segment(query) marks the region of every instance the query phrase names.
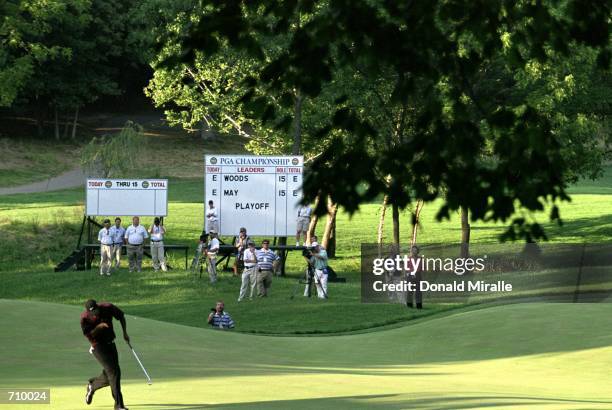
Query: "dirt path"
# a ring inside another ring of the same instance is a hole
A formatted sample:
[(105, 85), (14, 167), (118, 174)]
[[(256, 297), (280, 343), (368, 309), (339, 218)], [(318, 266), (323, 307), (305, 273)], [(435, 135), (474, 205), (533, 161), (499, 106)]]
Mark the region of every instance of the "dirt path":
[(34, 193), (51, 191), (72, 188), (80, 186), (83, 186), (85, 176), (81, 168), (79, 166), (78, 168), (68, 171), (56, 176), (43, 181), (36, 182), (14, 187), (0, 188), (0, 195), (6, 195), (24, 193)]
[[(128, 120), (136, 122), (143, 126), (145, 132), (152, 130), (169, 132), (170, 128), (166, 126), (160, 113), (154, 112), (147, 112), (143, 113), (126, 115), (101, 114), (91, 115), (84, 115), (80, 122), (80, 125), (91, 130), (97, 134), (102, 134), (115, 132), (119, 131)], [(8, 187), (0, 188), (0, 195), (6, 195), (26, 193), (35, 193), (66, 189), (82, 186), (86, 177), (80, 166), (71, 170), (44, 180), (13, 187)]]

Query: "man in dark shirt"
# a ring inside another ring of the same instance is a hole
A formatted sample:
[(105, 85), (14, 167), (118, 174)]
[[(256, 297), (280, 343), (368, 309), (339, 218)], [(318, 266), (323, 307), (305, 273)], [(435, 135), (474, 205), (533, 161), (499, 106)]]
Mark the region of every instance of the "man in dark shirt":
[(113, 317), (121, 323), (124, 339), (128, 344), (130, 340), (126, 330), (126, 324), (124, 313), (117, 307), (110, 303), (98, 303), (90, 298), (85, 304), (85, 310), (81, 315), (80, 323), (83, 333), (91, 344), (90, 352), (94, 355), (103, 368), (102, 374), (89, 380), (86, 395), (86, 404), (91, 404), (95, 391), (106, 386), (110, 386), (115, 403), (115, 410), (127, 410), (124, 405), (120, 385), (121, 371), (119, 366), (118, 353), (114, 342), (115, 336), (112, 321)]

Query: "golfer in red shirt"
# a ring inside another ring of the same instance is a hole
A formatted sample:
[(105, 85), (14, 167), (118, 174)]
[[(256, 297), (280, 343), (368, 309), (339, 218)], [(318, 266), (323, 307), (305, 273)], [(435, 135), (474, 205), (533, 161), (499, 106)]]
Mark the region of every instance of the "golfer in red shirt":
[(119, 364), (117, 349), (114, 342), (115, 336), (113, 329), (112, 319), (114, 318), (121, 323), (124, 338), (128, 344), (130, 340), (126, 330), (126, 324), (124, 313), (117, 307), (110, 303), (98, 303), (91, 298), (85, 304), (85, 310), (81, 315), (80, 323), (83, 333), (91, 343), (90, 353), (94, 355), (103, 368), (101, 375), (89, 379), (85, 400), (87, 405), (91, 403), (96, 390), (107, 386), (111, 387), (112, 395), (115, 401), (114, 410), (127, 410), (124, 405), (120, 384), (121, 372)]

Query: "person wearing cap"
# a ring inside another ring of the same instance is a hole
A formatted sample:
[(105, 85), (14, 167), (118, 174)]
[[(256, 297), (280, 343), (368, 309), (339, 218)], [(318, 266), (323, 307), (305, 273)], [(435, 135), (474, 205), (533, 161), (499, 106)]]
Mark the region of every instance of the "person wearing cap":
[(111, 275), (110, 271), (111, 267), (113, 244), (113, 237), (111, 232), (110, 223), (110, 219), (105, 219), (103, 223), (103, 228), (99, 230), (98, 236), (98, 240), (100, 243), (100, 251), (101, 255), (100, 270), (100, 276), (105, 274), (109, 276)]
[(117, 217), (115, 219), (115, 225), (110, 228), (111, 235), (113, 236), (112, 262), (114, 262), (114, 268), (117, 269), (120, 267), (122, 247), (124, 243), (125, 228), (121, 227), (121, 218)]
[(139, 224), (139, 216), (133, 216), (133, 224), (127, 228), (124, 237), (127, 247), (127, 253), (129, 264), (129, 271), (132, 272), (136, 270), (141, 273), (144, 244), (145, 239), (149, 237), (147, 231), (143, 226)]
[(328, 270), (327, 272), (328, 257), (325, 249), (324, 249), (316, 242), (312, 242), (311, 248), (312, 246), (310, 262), (314, 270), (314, 281), (316, 286), (318, 298), (325, 299), (328, 297), (328, 291), (327, 287), (328, 279)]
[(239, 233), (237, 241), (235, 247), (236, 247), (235, 258), (233, 268), (234, 276), (238, 276), (238, 273), (241, 269), (244, 263), (243, 260), (244, 252), (247, 248), (247, 244), (250, 240), (250, 238), (247, 234), (247, 231), (245, 227), (240, 227)]
[(252, 299), (256, 283), (256, 275), (257, 265), (256, 250), (255, 245), (253, 241), (249, 240), (247, 244), (247, 249), (245, 249), (243, 254), (244, 268), (242, 275), (242, 279), (241, 286), (239, 294), (238, 302), (241, 302), (246, 296), (247, 291), (250, 284), (250, 297)]
[(219, 240), (217, 237), (217, 230), (211, 230), (209, 234), (211, 238), (208, 245), (207, 255), (208, 261), (208, 270), (210, 281), (213, 285), (217, 280), (216, 261), (216, 257), (219, 250), (220, 244)]
[(257, 283), (258, 297), (264, 297), (268, 296), (272, 281), (274, 267), (274, 263), (280, 258), (273, 251), (269, 249), (269, 240), (265, 239), (262, 242), (262, 248), (256, 251), (257, 267), (258, 272), (256, 281)]
[(304, 240), (302, 245), (307, 246), (307, 234), (309, 230), (310, 221), (311, 217), (312, 209), (309, 205), (303, 205), (298, 208), (297, 218), (296, 223), (296, 246), (300, 246), (299, 245), (300, 238), (303, 233)]
[(161, 223), (161, 219), (155, 216), (154, 221), (149, 230), (150, 238), (150, 244), (151, 256), (155, 273), (161, 268), (165, 273), (167, 270), (165, 259), (164, 242), (163, 242), (166, 231), (165, 227)]
[(91, 404), (95, 392), (104, 387), (110, 386), (115, 403), (114, 410), (127, 410), (124, 405), (120, 382), (121, 374), (117, 349), (114, 342), (115, 336), (112, 319), (118, 320), (122, 326), (123, 338), (129, 345), (130, 339), (127, 333), (125, 316), (122, 310), (110, 303), (105, 302), (99, 303), (90, 298), (85, 304), (85, 310), (80, 317), (80, 323), (83, 334), (89, 341), (91, 346), (89, 351), (103, 367), (103, 371), (99, 376), (90, 378), (87, 385), (85, 400), (86, 404)]
[(209, 231), (214, 231), (218, 232), (219, 229), (218, 224), (218, 213), (217, 208), (215, 208), (213, 200), (209, 200), (208, 203), (209, 207), (206, 211), (206, 231), (211, 232)]

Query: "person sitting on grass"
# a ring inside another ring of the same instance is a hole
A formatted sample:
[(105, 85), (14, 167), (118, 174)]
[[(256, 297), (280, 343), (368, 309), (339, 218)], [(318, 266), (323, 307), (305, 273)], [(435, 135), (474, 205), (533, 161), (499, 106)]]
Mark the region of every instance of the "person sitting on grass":
[(231, 317), (228, 313), (224, 311), (224, 303), (222, 300), (218, 300), (215, 308), (210, 310), (211, 312), (208, 317), (208, 324), (217, 329), (225, 329), (223, 330), (233, 329), (235, 326), (234, 322)]

